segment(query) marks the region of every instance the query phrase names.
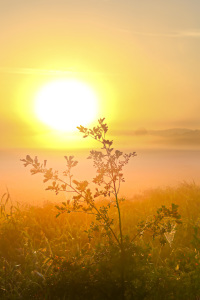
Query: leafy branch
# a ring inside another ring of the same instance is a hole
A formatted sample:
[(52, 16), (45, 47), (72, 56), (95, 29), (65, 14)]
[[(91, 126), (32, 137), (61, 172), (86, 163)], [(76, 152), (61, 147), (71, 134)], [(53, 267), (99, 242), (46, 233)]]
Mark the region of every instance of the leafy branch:
[[(93, 164), (96, 170), (96, 175), (93, 179), (93, 183), (97, 186), (93, 194), (92, 190), (88, 187), (89, 183), (85, 180), (83, 181), (73, 180), (72, 168), (77, 167), (78, 161), (74, 160), (74, 156), (64, 156), (66, 163), (66, 168), (62, 175), (65, 179), (60, 176), (58, 171), (46, 167), (47, 163), (46, 159), (42, 164), (38, 162), (37, 155), (33, 160), (28, 154), (25, 159), (21, 159), (25, 167), (31, 166), (30, 172), (33, 176), (38, 173), (42, 173), (44, 177), (43, 182), (45, 183), (51, 180), (51, 184), (45, 189), (53, 191), (57, 194), (60, 192), (74, 193), (71, 201), (62, 202), (62, 206), (56, 206), (59, 212), (58, 212), (57, 216), (65, 212), (69, 213), (77, 211), (81, 211), (87, 213), (94, 213), (99, 225), (95, 226), (95, 231), (99, 229), (99, 226), (103, 226), (107, 236), (111, 239), (112, 236), (121, 249), (123, 242), (122, 228), (118, 194), (120, 189), (120, 185), (124, 180), (122, 171), (124, 166), (128, 163), (130, 158), (136, 156), (135, 152), (124, 154), (120, 151), (112, 148), (113, 141), (106, 139), (106, 134), (108, 130), (108, 125), (103, 121), (106, 119), (99, 119), (97, 126), (91, 129), (81, 126), (76, 128), (82, 133), (84, 138), (90, 137), (98, 141), (102, 146), (101, 151), (91, 150), (88, 159), (93, 159)], [(102, 196), (109, 197), (115, 195), (115, 202), (114, 206), (117, 207), (119, 222), (120, 240), (117, 235), (117, 234), (113, 229), (113, 219), (109, 217), (109, 209), (113, 202), (114, 201), (110, 201), (107, 206), (98, 207), (95, 202), (95, 198)]]

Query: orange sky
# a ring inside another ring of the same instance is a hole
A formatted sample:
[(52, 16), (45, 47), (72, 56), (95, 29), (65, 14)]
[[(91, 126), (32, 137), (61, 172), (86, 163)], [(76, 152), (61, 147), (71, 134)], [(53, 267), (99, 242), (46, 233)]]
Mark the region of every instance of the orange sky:
[(153, 129), (162, 129), (176, 127), (196, 129), (200, 127), (199, 110), (200, 35), (199, 2), (195, 0), (189, 1), (180, 0), (163, 2), (157, 1), (98, 1), (93, 0), (75, 1), (10, 1), (1, 2), (0, 17), (0, 38), (1, 42), (0, 57), (0, 96), (2, 105), (0, 111), (0, 127), (1, 131), (0, 142), (1, 148), (15, 148), (41, 146), (41, 141), (47, 139), (50, 148), (49, 140), (53, 138), (57, 143), (59, 138), (52, 135), (49, 128), (43, 128), (34, 114), (32, 106), (34, 96), (41, 87), (50, 80), (61, 78), (76, 78), (84, 81), (93, 87), (98, 95), (100, 104), (99, 117), (106, 117), (111, 128), (123, 130), (125, 137), (127, 130), (140, 128)]
[[(200, 87), (199, 83), (200, 73), (200, 1), (172, 0), (167, 1), (151, 0), (138, 1), (132, 0), (77, 0), (69, 1), (37, 0), (33, 1), (17, 0), (7, 0), (0, 4), (0, 102), (0, 183), (17, 186), (15, 177), (18, 171), (23, 182), (21, 165), (18, 159), (28, 151), (39, 154), (32, 149), (61, 149), (81, 151), (94, 145), (83, 139), (78, 132), (59, 132), (42, 123), (34, 112), (35, 96), (44, 85), (51, 81), (61, 79), (76, 79), (90, 85), (98, 97), (98, 118), (106, 117), (110, 131), (109, 137), (114, 139), (116, 148), (134, 150), (145, 149), (176, 149), (195, 150), (195, 160), (200, 148)], [(197, 173), (193, 162), (189, 163), (183, 157), (184, 165), (177, 167), (177, 172), (173, 172), (173, 163), (161, 182), (176, 175), (182, 180), (184, 176), (179, 176), (178, 170), (182, 170), (192, 179), (192, 172)], [(147, 172), (138, 169), (139, 178), (138, 189), (143, 178), (156, 163), (152, 159)], [(157, 171), (154, 181), (159, 178), (159, 171)], [(13, 160), (17, 162), (12, 170)], [(28, 171), (23, 169), (26, 178)]]

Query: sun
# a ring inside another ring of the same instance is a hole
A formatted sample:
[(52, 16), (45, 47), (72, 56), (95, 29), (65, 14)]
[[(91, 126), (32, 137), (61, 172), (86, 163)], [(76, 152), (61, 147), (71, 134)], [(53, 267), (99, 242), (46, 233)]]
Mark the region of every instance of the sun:
[(97, 97), (95, 93), (90, 86), (80, 81), (73, 79), (64, 79), (62, 80), (57, 80), (50, 82), (41, 88), (41, 89), (37, 94), (35, 98), (35, 112), (38, 118), (44, 123), (57, 130), (64, 131), (71, 131), (76, 130), (77, 126), (81, 125), (85, 126), (90, 123), (96, 119), (98, 102)]

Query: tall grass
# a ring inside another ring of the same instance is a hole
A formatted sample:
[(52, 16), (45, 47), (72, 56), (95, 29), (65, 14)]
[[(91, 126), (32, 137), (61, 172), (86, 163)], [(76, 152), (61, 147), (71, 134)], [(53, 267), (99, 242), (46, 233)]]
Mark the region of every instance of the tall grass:
[[(114, 246), (108, 247), (97, 230), (94, 239), (89, 240), (86, 231), (94, 216), (78, 213), (64, 214), (56, 218), (57, 210), (52, 202), (41, 206), (27, 206), (13, 205), (8, 191), (2, 197), (0, 203), (0, 299), (120, 299), (118, 287), (119, 274), (118, 257)], [(199, 233), (200, 215), (200, 185), (184, 183), (176, 188), (157, 189), (146, 191), (143, 195), (139, 195), (128, 201), (122, 203), (121, 211), (123, 231), (130, 239), (136, 235), (138, 223), (155, 215), (157, 208), (163, 205), (169, 206), (173, 203), (177, 204), (182, 217), (182, 223), (177, 230), (171, 243), (162, 246), (157, 239), (152, 240), (150, 233), (140, 237), (132, 243), (127, 252), (126, 262), (126, 299), (198, 299), (200, 292), (199, 280), (200, 276), (200, 237)], [(110, 214), (115, 218), (115, 211), (111, 209)]]

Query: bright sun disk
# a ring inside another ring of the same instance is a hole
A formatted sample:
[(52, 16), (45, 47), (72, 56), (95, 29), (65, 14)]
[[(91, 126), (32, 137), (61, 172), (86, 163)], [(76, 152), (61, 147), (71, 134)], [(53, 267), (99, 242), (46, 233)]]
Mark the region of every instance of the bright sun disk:
[(97, 111), (97, 106), (98, 102), (95, 94), (91, 88), (87, 85), (77, 80), (59, 80), (51, 82), (44, 86), (39, 92), (36, 96), (35, 103), (35, 112), (38, 118), (44, 123), (55, 129), (63, 131), (71, 131), (75, 130), (77, 126), (81, 125), (85, 126), (96, 119)]

